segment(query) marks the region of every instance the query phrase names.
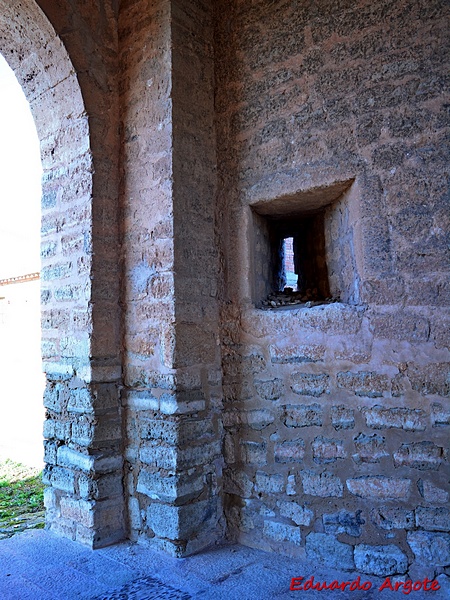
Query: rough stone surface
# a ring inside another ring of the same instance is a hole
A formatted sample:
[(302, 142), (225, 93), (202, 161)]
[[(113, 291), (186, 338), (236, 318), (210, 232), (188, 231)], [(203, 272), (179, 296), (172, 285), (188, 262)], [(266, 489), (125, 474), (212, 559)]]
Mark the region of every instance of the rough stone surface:
[(380, 459), (389, 455), (386, 449), (385, 438), (377, 434), (367, 435), (361, 433), (356, 437), (354, 438), (354, 442), (357, 453), (353, 455), (353, 458), (356, 463), (376, 463), (380, 462)]
[(419, 506), (415, 512), (416, 525), (421, 528), (431, 531), (439, 531), (450, 532), (450, 509), (445, 507), (440, 507), (436, 508)]
[[(181, 557), (224, 539), (301, 556), (306, 535), (310, 551), (321, 538), (333, 559), (357, 545), (365, 568), (403, 569), (404, 550), (394, 551), (408, 537), (415, 561), (443, 566), (449, 555), (447, 534), (449, 394), (448, 182), (447, 3), (443, 1), (304, 2), (161, 0), (0, 2), (0, 51), (13, 68), (30, 103), (40, 140), (43, 170), (41, 259), (43, 363), (46, 374), (45, 481), (50, 490), (46, 521), (52, 530), (96, 548), (129, 536)], [(285, 284), (284, 264), (299, 272), (297, 304), (258, 308), (264, 298)], [(289, 257), (282, 240), (292, 236), (295, 256)], [(334, 536), (348, 536), (344, 552)], [(384, 535), (393, 543), (378, 548)]]
[(450, 564), (450, 534), (424, 531), (415, 531), (407, 533), (407, 541), (419, 564), (430, 566), (444, 566)]
[(310, 509), (306, 507), (303, 507), (297, 503), (293, 502), (279, 502), (278, 504), (280, 508), (280, 514), (285, 517), (292, 519), (297, 525), (310, 525), (314, 516), (314, 512)]
[(408, 562), (407, 556), (392, 544), (383, 546), (373, 546), (364, 544), (360, 544), (355, 547), (354, 557), (356, 568), (365, 573), (382, 576), (388, 576), (398, 574), (403, 574), (407, 570)]
[(310, 532), (306, 538), (306, 552), (307, 558), (315, 563), (326, 565), (332, 568), (336, 568), (338, 564), (340, 569), (351, 570), (355, 568), (355, 563), (353, 559), (353, 555), (352, 546), (338, 542), (334, 536), (320, 533), (316, 533)]
[(343, 493), (343, 486), (341, 481), (338, 477), (327, 471), (321, 473), (317, 473), (308, 470), (300, 471), (304, 493), (314, 496), (327, 497), (342, 497)]
[(322, 409), (320, 405), (316, 403), (308, 405), (291, 405), (285, 407), (285, 411), (284, 422), (287, 427), (297, 427), (322, 426)]
[(301, 535), (299, 527), (296, 527), (272, 521), (264, 521), (263, 533), (265, 537), (276, 542), (287, 542), (299, 545), (301, 541)]
[(449, 494), (446, 490), (436, 486), (427, 480), (419, 479), (417, 483), (419, 491), (422, 496), (427, 502), (435, 503), (444, 503), (448, 502)]
[(371, 511), (371, 520), (374, 524), (374, 525), (380, 529), (389, 531), (395, 529), (401, 529), (408, 530), (413, 529), (415, 524), (414, 519), (414, 512), (400, 507), (385, 507), (381, 508), (376, 508)]
[(440, 466), (445, 460), (444, 449), (438, 446), (434, 443), (430, 441), (425, 441), (421, 442), (416, 442), (408, 444), (403, 444), (393, 455), (395, 467), (406, 465), (412, 468), (422, 470), (438, 470)]
[(361, 516), (361, 510), (354, 513), (344, 510), (339, 511), (339, 512), (331, 514), (325, 514), (322, 516), (325, 533), (337, 535), (343, 533), (347, 534), (354, 537), (359, 537), (362, 533), (361, 525), (365, 524), (365, 520)]
[(403, 500), (407, 500), (409, 496), (411, 487), (411, 481), (407, 479), (393, 478), (382, 476), (375, 477), (373, 476), (364, 476), (347, 480), (347, 486), (350, 492), (355, 495), (364, 498), (376, 500), (388, 499)]
[(406, 431), (425, 431), (427, 422), (426, 413), (420, 409), (398, 408), (387, 409), (380, 406), (376, 406), (372, 408), (363, 410), (367, 426), (373, 429), (400, 428)]

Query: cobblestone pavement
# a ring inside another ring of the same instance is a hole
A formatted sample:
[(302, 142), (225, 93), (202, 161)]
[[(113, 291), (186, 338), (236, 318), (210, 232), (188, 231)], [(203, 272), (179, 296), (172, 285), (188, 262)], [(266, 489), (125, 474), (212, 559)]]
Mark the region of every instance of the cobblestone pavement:
[[(163, 554), (154, 552), (144, 544), (124, 543), (94, 551), (44, 530), (30, 530), (0, 541), (0, 600), (284, 600), (293, 599), (320, 600), (332, 598), (338, 600), (398, 600), (405, 596), (400, 592), (378, 591), (383, 579), (359, 573), (362, 582), (371, 582), (370, 590), (342, 591), (289, 591), (292, 577), (314, 577), (315, 582), (352, 581), (358, 577), (358, 573), (341, 572), (324, 566), (236, 545), (222, 546), (185, 559), (174, 559)], [(442, 574), (438, 579), (441, 589), (435, 592), (412, 592), (407, 597), (414, 600), (448, 600), (450, 593), (449, 578)]]
[(148, 576), (136, 580), (124, 586), (119, 591), (101, 594), (91, 600), (161, 600), (191, 600), (192, 596), (189, 593), (178, 590), (152, 577)]

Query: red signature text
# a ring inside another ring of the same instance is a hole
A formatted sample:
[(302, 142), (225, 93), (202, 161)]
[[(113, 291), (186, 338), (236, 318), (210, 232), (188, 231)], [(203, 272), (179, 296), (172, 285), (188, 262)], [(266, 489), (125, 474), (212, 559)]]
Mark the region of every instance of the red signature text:
[[(307, 579), (300, 577), (292, 577), (290, 587), (290, 591), (299, 591), (316, 590), (320, 591), (327, 590), (347, 590), (351, 591), (371, 589), (372, 585), (370, 581), (362, 581), (360, 576), (353, 580), (340, 582), (336, 580), (329, 582), (331, 583), (315, 581), (314, 576), (311, 576)], [(441, 589), (437, 580), (431, 580), (426, 577), (422, 580), (415, 581), (409, 580), (392, 582), (390, 577), (386, 577), (384, 581), (377, 590), (382, 591), (387, 589), (391, 591), (399, 591), (406, 595), (418, 591), (435, 591)]]

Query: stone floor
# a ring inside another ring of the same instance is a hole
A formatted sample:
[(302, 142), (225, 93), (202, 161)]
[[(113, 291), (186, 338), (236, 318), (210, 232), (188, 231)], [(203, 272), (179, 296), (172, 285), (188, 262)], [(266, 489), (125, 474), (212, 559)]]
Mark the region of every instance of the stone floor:
[[(328, 598), (359, 600), (393, 600), (405, 597), (404, 593), (378, 589), (384, 579), (361, 574), (361, 583), (368, 581), (372, 584), (370, 590), (347, 591), (289, 591), (292, 577), (313, 577), (316, 582), (351, 581), (357, 577), (357, 573), (346, 573), (296, 560), (236, 545), (217, 548), (186, 559), (174, 559), (152, 551), (143, 544), (124, 543), (104, 549), (94, 551), (44, 530), (30, 530), (0, 541), (0, 600), (7, 600), (245, 600), (284, 600), (294, 598), (313, 600)], [(450, 580), (442, 574), (438, 579), (441, 589), (433, 592), (410, 592), (409, 599), (448, 600), (450, 596)]]

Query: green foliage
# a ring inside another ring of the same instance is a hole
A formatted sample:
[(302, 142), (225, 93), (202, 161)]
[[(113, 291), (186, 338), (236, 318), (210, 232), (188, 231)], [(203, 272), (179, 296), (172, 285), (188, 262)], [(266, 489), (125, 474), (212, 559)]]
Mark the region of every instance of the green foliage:
[[(26, 523), (33, 520), (33, 513), (37, 513), (43, 510), (43, 495), (44, 487), (42, 483), (42, 475), (38, 470), (19, 464), (8, 459), (0, 464), (0, 532), (13, 533), (17, 530), (22, 530), (31, 526)], [(34, 527), (43, 527), (43, 523), (39, 522)]]

